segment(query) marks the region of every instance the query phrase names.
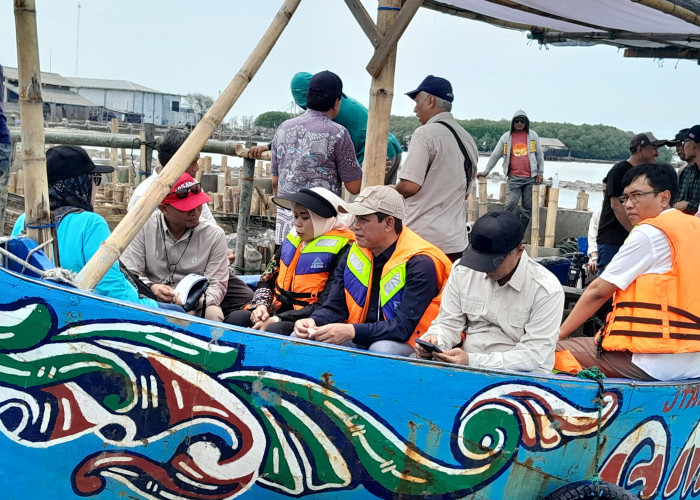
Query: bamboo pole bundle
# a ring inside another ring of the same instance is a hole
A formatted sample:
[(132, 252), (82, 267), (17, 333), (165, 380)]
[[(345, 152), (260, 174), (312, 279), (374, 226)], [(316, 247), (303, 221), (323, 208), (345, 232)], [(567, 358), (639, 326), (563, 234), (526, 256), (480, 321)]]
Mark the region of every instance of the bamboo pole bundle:
[(476, 194), (476, 184), (472, 183), (469, 189), (468, 202), (468, 221), (474, 222), (478, 217), (477, 203)]
[[(47, 174), (45, 161), (43, 118), (43, 101), (41, 89), (41, 77), (39, 59), (35, 0), (16, 0), (14, 4), (18, 61), (19, 99), (21, 116), (22, 162), (25, 175), (24, 183), (22, 187), (26, 193), (25, 198), (25, 206), (27, 234), (41, 245), (51, 238), (50, 228), (36, 229), (30, 226), (48, 226), (50, 219)], [(53, 249), (48, 246), (44, 249), (53, 260)]]
[(253, 51), (234, 78), (207, 112), (146, 193), (126, 215), (109, 238), (105, 241), (79, 274), (77, 280), (81, 288), (92, 289), (100, 280), (141, 228), (173, 185), (186, 169), (231, 108), (260, 67), (284, 29), (301, 0), (286, 0)]
[(479, 217), (485, 215), (488, 211), (487, 183), (486, 177), (479, 177), (478, 180), (479, 194), (478, 203), (479, 213)]
[(549, 201), (547, 211), (547, 215), (545, 231), (544, 247), (554, 247), (555, 241), (555, 230), (558, 208), (559, 188), (549, 188)]
[[(531, 226), (531, 231), (530, 254), (531, 257), (538, 257), (540, 224), (540, 207), (536, 204), (532, 207)], [(537, 200), (539, 196), (539, 189), (541, 187), (537, 184), (532, 184), (532, 199)]]

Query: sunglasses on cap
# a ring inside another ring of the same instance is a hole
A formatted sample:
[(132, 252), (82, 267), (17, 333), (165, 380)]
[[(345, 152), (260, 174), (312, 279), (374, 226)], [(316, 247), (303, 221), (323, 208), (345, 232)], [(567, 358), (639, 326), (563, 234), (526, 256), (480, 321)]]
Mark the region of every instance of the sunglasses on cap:
[(513, 123), (520, 123), (524, 124), (526, 123), (526, 119), (524, 118), (518, 117), (513, 120)]
[(187, 198), (190, 192), (195, 195), (200, 193), (202, 190), (200, 183), (196, 183), (188, 186), (181, 187), (174, 191), (174, 193), (179, 199), (183, 199)]
[(100, 173), (96, 173), (98, 174), (91, 174), (92, 178), (92, 180), (95, 186), (100, 186), (102, 181), (102, 174)]

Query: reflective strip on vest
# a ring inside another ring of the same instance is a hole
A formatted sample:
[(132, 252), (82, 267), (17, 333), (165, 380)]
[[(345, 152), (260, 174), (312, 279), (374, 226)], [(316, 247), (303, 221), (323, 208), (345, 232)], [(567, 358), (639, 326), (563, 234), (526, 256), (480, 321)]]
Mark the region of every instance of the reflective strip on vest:
[(290, 232), (286, 238), (282, 245), (280, 253), (280, 260), (287, 266), (289, 266), (293, 259), (296, 252), (297, 247), (301, 242), (301, 238), (298, 236), (293, 236)]
[(395, 311), (401, 301), (402, 295), (402, 291), (406, 283), (406, 263), (402, 263), (389, 271), (380, 281), (380, 303), (385, 319), (390, 320), (395, 318)]
[(347, 244), (348, 240), (347, 238), (341, 238), (334, 236), (320, 236), (306, 245), (306, 246), (302, 251), (303, 253), (314, 252), (329, 252), (336, 254)]
[(349, 238), (342, 238), (334, 236), (322, 236), (308, 243), (302, 250), (295, 269), (296, 276), (318, 273), (329, 273), (331, 265), (335, 257), (347, 244)]
[(370, 260), (358, 249), (356, 245), (353, 245), (348, 254), (347, 262), (344, 277), (345, 288), (359, 306), (363, 307), (367, 299), (367, 293), (369, 286), (371, 276), (372, 264)]

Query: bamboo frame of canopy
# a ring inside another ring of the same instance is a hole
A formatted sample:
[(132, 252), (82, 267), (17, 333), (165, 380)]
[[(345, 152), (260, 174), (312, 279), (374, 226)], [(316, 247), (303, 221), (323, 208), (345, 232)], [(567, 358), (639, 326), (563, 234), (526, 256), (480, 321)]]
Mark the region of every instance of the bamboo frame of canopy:
[(359, 0), (345, 0), (348, 7), (376, 50), (366, 68), (372, 77), (363, 168), (363, 186), (384, 184), (386, 156), (391, 108), (394, 92), (394, 78), (396, 58), (396, 44), (415, 14), (422, 4), (424, 0), (379, 0), (378, 5), (377, 23), (375, 24)]
[(103, 244), (78, 275), (77, 280), (80, 288), (91, 289), (98, 283), (145, 223), (148, 218), (197, 154), (250, 82), (268, 55), (299, 5), (300, 0), (286, 0), (246, 61), (227, 87), (207, 112), (146, 193), (126, 215), (109, 238)]
[[(18, 61), (20, 110), (21, 114), (22, 159), (24, 167), (24, 181), (26, 224), (28, 236), (41, 245), (51, 238), (48, 187), (44, 148), (43, 107), (36, 18), (35, 0), (14, 0), (14, 8)], [(48, 246), (43, 248), (53, 261), (53, 249)], [(37, 226), (45, 226), (38, 230)]]

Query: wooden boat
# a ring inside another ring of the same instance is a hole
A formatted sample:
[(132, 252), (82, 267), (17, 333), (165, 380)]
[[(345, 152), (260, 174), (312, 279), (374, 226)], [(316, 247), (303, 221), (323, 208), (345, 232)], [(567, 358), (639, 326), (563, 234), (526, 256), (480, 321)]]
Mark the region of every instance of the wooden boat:
[(700, 425), (698, 421), (700, 382), (648, 383), (616, 379), (596, 381), (560, 375), (534, 376), (513, 372), (480, 370), (434, 362), (384, 356), (284, 337), (132, 305), (15, 272), (19, 264), (0, 267), (0, 287), (6, 294), (0, 309), (0, 463), (7, 479), (3, 498), (197, 499), (262, 498), (315, 495), (330, 498), (467, 498), (472, 499), (541, 498), (558, 488), (594, 476), (637, 492), (642, 499), (686, 499), (700, 493)]
[[(101, 297), (80, 289), (18, 272), (27, 267), (7, 260), (0, 268), (0, 287), (6, 295), (0, 306), (0, 464), (6, 479), (2, 498), (207, 499), (302, 497), (335, 498), (467, 498), (472, 500), (590, 498), (688, 499), (700, 495), (699, 380), (669, 383), (585, 379), (482, 370), (427, 361), (383, 356), (233, 327)], [(368, 68), (373, 77), (365, 158), (366, 184), (382, 182), (396, 42), (420, 5), (523, 30), (540, 23), (551, 30), (532, 32), (543, 44), (564, 40), (588, 40), (634, 47), (632, 55), (656, 56), (669, 49), (679, 57), (696, 57), (698, 13), (694, 2), (663, 0), (630, 0), (617, 14), (633, 18), (638, 5), (693, 24), (693, 31), (665, 22), (666, 33), (636, 33), (604, 28), (574, 17), (597, 12), (613, 25), (619, 5), (582, 0), (572, 10), (553, 0), (539, 3), (541, 11), (518, 1), (470, 2), (469, 10), (463, 0), (381, 0), (376, 26), (357, 0), (345, 1), (376, 49)], [(97, 282), (206, 141), (253, 75), (300, 1), (288, 0), (247, 62), (161, 174), (161, 183), (141, 199), (78, 277), (80, 288), (89, 289)], [(41, 186), (43, 139), (36, 121), (42, 98), (37, 98), (38, 58), (35, 53), (19, 57), (24, 152), (36, 178), (28, 185)], [(46, 193), (28, 195), (39, 221), (47, 220)], [(20, 51), (37, 52), (35, 35), (17, 41)], [(34, 1), (16, 2), (16, 18), (33, 11)], [(8, 250), (26, 257), (25, 246), (14, 239), (5, 243)], [(40, 271), (51, 267), (37, 251), (29, 259)], [(579, 483), (598, 478), (604, 483)]]

